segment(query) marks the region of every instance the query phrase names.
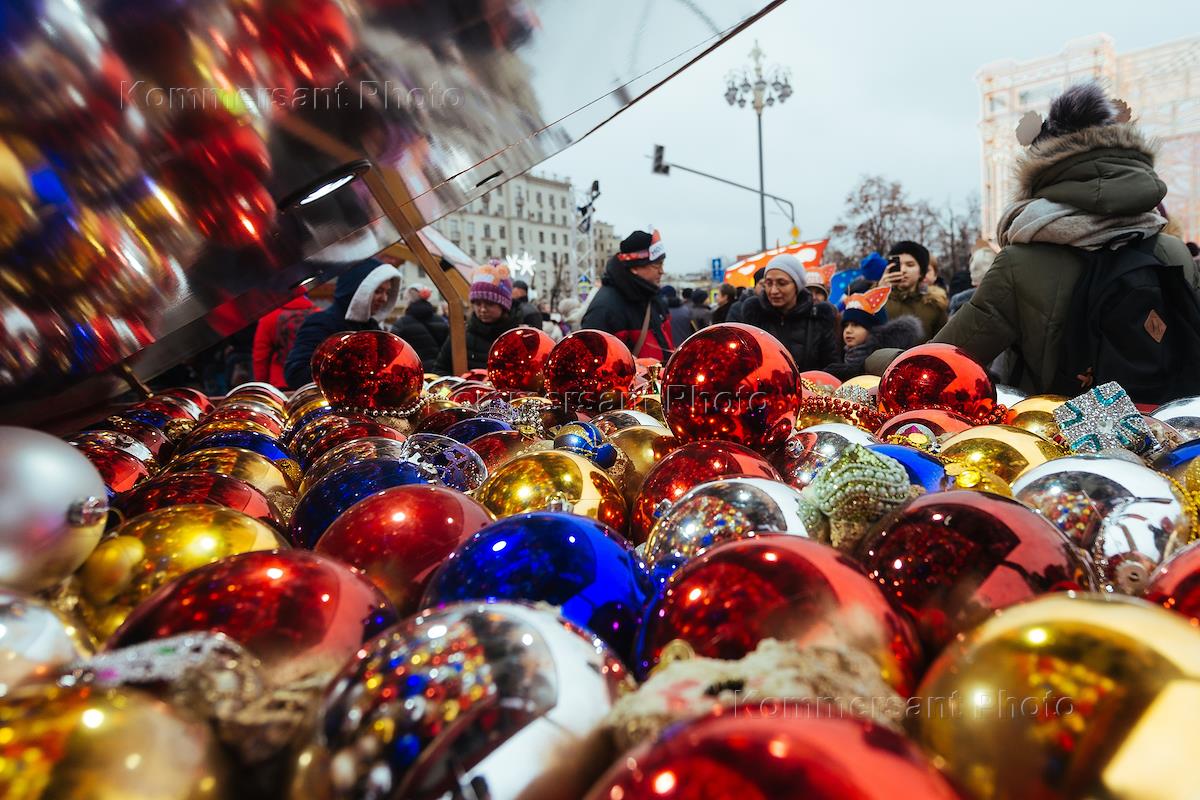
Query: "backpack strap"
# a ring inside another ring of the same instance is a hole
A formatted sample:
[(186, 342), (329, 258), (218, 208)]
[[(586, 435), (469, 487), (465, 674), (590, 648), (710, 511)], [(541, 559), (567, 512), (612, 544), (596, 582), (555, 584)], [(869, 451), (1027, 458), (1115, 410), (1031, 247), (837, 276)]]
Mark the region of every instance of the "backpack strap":
[(644, 346), (648, 336), (651, 318), (651, 309), (652, 303), (648, 302), (646, 306), (645, 314), (638, 339), (631, 353), (635, 359), (639, 357), (641, 351)]

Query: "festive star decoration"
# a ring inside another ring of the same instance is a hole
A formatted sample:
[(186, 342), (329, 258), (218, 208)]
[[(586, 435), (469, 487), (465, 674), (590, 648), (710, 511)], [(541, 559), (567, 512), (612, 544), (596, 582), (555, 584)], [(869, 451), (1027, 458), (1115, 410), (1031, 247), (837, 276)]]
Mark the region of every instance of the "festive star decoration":
[(1098, 453), (1108, 448), (1118, 447), (1137, 453), (1147, 452), (1159, 444), (1123, 388), (1117, 382), (1109, 382), (1072, 399), (1055, 410), (1054, 415), (1064, 438), (1073, 452), (1081, 453)]
[(511, 273), (515, 275), (532, 275), (534, 271), (534, 267), (537, 263), (528, 252), (524, 252), (519, 256), (512, 254), (506, 256), (507, 265)]

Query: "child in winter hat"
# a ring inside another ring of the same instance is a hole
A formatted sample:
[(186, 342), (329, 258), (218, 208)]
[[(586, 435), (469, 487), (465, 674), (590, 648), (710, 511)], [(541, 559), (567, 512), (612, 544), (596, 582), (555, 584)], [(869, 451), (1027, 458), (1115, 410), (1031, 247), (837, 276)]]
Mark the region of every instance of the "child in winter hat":
[(864, 374), (866, 359), (877, 350), (886, 347), (895, 347), (906, 349), (919, 343), (924, 335), (919, 319), (905, 315), (889, 322), (885, 307), (891, 292), (890, 287), (878, 287), (862, 293), (851, 294), (845, 300), (845, 309), (843, 313), (843, 340), (845, 351), (842, 363), (830, 365), (826, 370), (843, 381)]
[(477, 301), (482, 301), (494, 303), (502, 307), (506, 312), (512, 308), (512, 293), (513, 285), (509, 271), (504, 265), (498, 262), (490, 262), (477, 268), (473, 274), (469, 294), (469, 300), (473, 303)]

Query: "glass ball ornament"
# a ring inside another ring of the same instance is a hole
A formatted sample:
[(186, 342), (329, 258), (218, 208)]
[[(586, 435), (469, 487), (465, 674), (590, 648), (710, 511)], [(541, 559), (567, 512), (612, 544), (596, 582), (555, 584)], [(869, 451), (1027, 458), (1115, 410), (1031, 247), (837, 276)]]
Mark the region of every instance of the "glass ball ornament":
[(145, 462), (124, 451), (114, 447), (98, 444), (80, 445), (79, 450), (92, 464), (96, 468), (105, 484), (109, 497), (128, 491), (150, 477), (151, 472)]
[(765, 535), (719, 545), (690, 560), (657, 592), (646, 611), (637, 642), (635, 669), (644, 678), (658, 663), (665, 650), (674, 640), (681, 640), (699, 657), (738, 659), (753, 651), (763, 639), (770, 638), (802, 644), (834, 641), (863, 650), (879, 664), (883, 678), (905, 697), (912, 693), (922, 664), (922, 648), (908, 621), (862, 571), (857, 562), (833, 548), (799, 536)]
[(475, 409), (464, 405), (455, 405), (432, 414), (422, 419), (415, 428), (415, 432), (442, 435), (446, 429), (459, 422), (477, 417), (478, 413)]
[(946, 469), (939, 459), (913, 447), (893, 444), (870, 445), (869, 450), (893, 459), (902, 465), (907, 473), (911, 484), (920, 486), (927, 492), (935, 492), (943, 490), (946, 486), (947, 478)]
[(493, 471), (509, 459), (525, 452), (536, 440), (529, 437), (517, 430), (503, 430), (484, 435), (472, 440), (469, 445), (470, 449), (480, 456), (489, 472)]
[(1027, 472), (1013, 484), (1014, 497), (1049, 520), (1092, 557), (1105, 590), (1140, 595), (1152, 571), (1171, 550), (1185, 544), (1193, 535), (1188, 501), (1182, 497), (1169, 478), (1145, 466), (1106, 456), (1082, 454), (1052, 460)]
[(1190, 721), (1200, 710), (1200, 637), (1187, 621), (1141, 600), (1115, 595), (1055, 594), (1010, 607), (952, 643), (930, 667), (917, 691), (924, 711), (910, 718), (911, 736), (971, 798), (1121, 797), (1136, 800), (1189, 797), (1194, 791), (1195, 779), (1190, 759)]
[(398, 621), (389, 602), (370, 581), (340, 561), (305, 551), (279, 550), (238, 553), (182, 574), (138, 605), (105, 645), (106, 651), (192, 631), (221, 633), (238, 642), (261, 661), (265, 672), (278, 685), (309, 677), (332, 677), (361, 645)]
[(1195, 627), (1200, 627), (1200, 547), (1196, 541), (1173, 552), (1150, 574), (1141, 594), (1146, 600), (1183, 616)]
[(291, 499), (297, 487), (288, 473), (278, 464), (252, 451), (230, 447), (213, 447), (194, 451), (174, 458), (166, 467), (166, 474), (185, 472), (209, 472), (231, 476), (252, 485), (278, 505), (283, 506), (286, 500)]
[(54, 436), (27, 428), (0, 425), (0, 588), (30, 592), (48, 588), (70, 575), (86, 558), (100, 540), (108, 515), (107, 488), (96, 468), (79, 449)]
[(487, 380), (497, 389), (503, 391), (541, 391), (544, 385), (546, 362), (555, 345), (554, 340), (542, 330), (528, 327), (520, 327), (502, 333), (493, 343), (489, 351), (487, 361)]
[(405, 460), (406, 453), (405, 442), (390, 438), (367, 437), (344, 442), (336, 446), (318, 458), (314, 462), (305, 472), (300, 487), (300, 494), (304, 493), (331, 471), (345, 465), (378, 459)]
[(420, 433), (411, 436), (404, 442), (402, 460), (416, 465), (429, 472), (444, 485), (462, 492), (472, 492), (479, 488), (489, 476), (489, 471), (480, 456), (468, 446), (445, 436)]
[(236, 401), (222, 403), (222, 405), (203, 417), (202, 423), (222, 421), (249, 421), (261, 427), (276, 437), (282, 437), (285, 427), (281, 414), (272, 408), (256, 401)]
[(312, 356), (313, 378), (333, 407), (389, 412), (401, 415), (415, 411), (424, 382), (421, 361), (415, 350), (398, 335), (385, 331), (365, 330), (332, 336), (319, 346)]
[(213, 402), (206, 394), (198, 389), (187, 387), (172, 387), (159, 392), (154, 396), (173, 396), (188, 400), (191, 402), (199, 409), (201, 416), (210, 412), (213, 408)]
[(301, 469), (308, 470), (322, 455), (344, 443), (365, 438), (382, 439), (391, 439), (402, 443), (407, 438), (395, 428), (379, 422), (367, 420), (353, 420), (344, 425), (335, 426), (309, 446), (300, 460)]
[(357, 502), (378, 492), (397, 486), (432, 483), (436, 481), (436, 473), (429, 469), (410, 462), (385, 459), (373, 459), (346, 464), (331, 471), (310, 487), (299, 499), (293, 511), (288, 529), (289, 540), (296, 546), (311, 549), (335, 520)]
[(170, 454), (173, 447), (172, 443), (161, 430), (145, 424), (115, 416), (111, 416), (90, 427), (87, 431), (110, 430), (126, 434), (146, 446), (160, 463)]
[(978, 492), (952, 491), (920, 496), (884, 519), (858, 543), (855, 555), (869, 578), (915, 622), (917, 630), (929, 653), (941, 650), (956, 636), (983, 622), (995, 612), (1036, 596), (1053, 592), (1096, 589), (1097, 584), (1090, 558), (1048, 521), (1014, 500)]
[(475, 533), (491, 524), (495, 519), (483, 506), (460, 492), (442, 486), (408, 485), (385, 489), (356, 503), (334, 521), (316, 543), (315, 552), (337, 559), (361, 571), (385, 594), (402, 617), (420, 611), (420, 599), (435, 570), (462, 544)]
[(659, 738), (624, 755), (587, 794), (585, 800), (707, 800), (718, 798), (741, 798), (757, 800), (891, 800), (895, 798), (921, 798), (925, 800), (958, 800), (960, 795), (915, 746), (901, 734), (871, 722), (831, 713), (826, 709), (793, 701), (772, 700), (669, 728)]
[(98, 641), (105, 641), (141, 602), (175, 577), (230, 555), (257, 550), (270, 550), (287, 547), (287, 543), (274, 528), (242, 513), (213, 505), (183, 505), (163, 508), (133, 518), (109, 533), (77, 571), (80, 616)]
[(1006, 425), (984, 425), (953, 435), (944, 441), (939, 457), (946, 461), (954, 461), (984, 469), (1011, 483), (1030, 470), (1052, 459), (1067, 455), (1066, 449), (1030, 431)]
[(480, 416), (454, 423), (442, 431), (441, 435), (464, 444), (469, 444), (479, 437), (492, 433), (515, 430), (514, 426), (504, 420)]
[(630, 524), (630, 539), (639, 544), (645, 541), (659, 515), (691, 489), (703, 483), (729, 477), (751, 477), (780, 480), (781, 476), (761, 455), (741, 445), (727, 442), (692, 442), (672, 451), (650, 469), (642, 485), (641, 491), (632, 509)]
[(555, 345), (545, 362), (545, 387), (547, 395), (559, 408), (573, 410), (605, 411), (621, 408), (635, 377), (634, 360), (627, 346), (612, 334), (599, 330), (585, 329), (570, 334)]
[(39, 600), (24, 594), (0, 590), (0, 702), (9, 693), (25, 682), (40, 682), (52, 677), (58, 669), (88, 657), (94, 652), (94, 644), (88, 632)]
[(950, 344), (927, 343), (907, 350), (892, 362), (884, 373), (879, 386), (878, 400), (881, 411), (893, 415), (914, 409), (937, 408), (957, 412), (971, 419), (987, 418), (996, 408), (996, 389), (985, 369), (962, 350)]
[(167, 472), (150, 479), (129, 492), (114, 498), (114, 508), (125, 521), (160, 508), (193, 504), (208, 504), (225, 507), (245, 514), (281, 530), (286, 530), (287, 523), (284, 514), (265, 494), (250, 484), (231, 476), (210, 472), (191, 472), (173, 473)]
[(175, 451), (177, 456), (203, 449), (218, 447), (234, 447), (252, 451), (274, 462), (292, 461), (292, 453), (276, 438), (265, 432), (244, 430), (236, 431), (216, 431), (210, 435), (196, 435), (196, 431)]
[(651, 469), (671, 452), (680, 446), (679, 441), (665, 428), (657, 426), (643, 426), (639, 425), (619, 429), (607, 435), (610, 444), (624, 455), (624, 464), (618, 483), (629, 506), (633, 508), (640, 493), (645, 480)]
[(564, 451), (549, 450), (529, 453), (512, 458), (497, 468), (475, 492), (475, 497), (499, 519), (523, 513), (548, 509), (566, 511), (596, 520), (619, 531), (624, 531), (628, 522), (628, 511), (623, 497), (613, 480), (605, 471), (585, 457)]
[(718, 440), (732, 442), (760, 450), (767, 450), (784, 441), (794, 428), (801, 399), (799, 375), (791, 355), (778, 339), (758, 328), (740, 323), (723, 323), (704, 328), (691, 336), (673, 354), (662, 374), (662, 401), (665, 418), (674, 435), (683, 442)]
[(653, 415), (644, 412), (633, 410), (618, 410), (614, 411), (607, 411), (596, 415), (590, 421), (605, 436), (611, 437), (621, 430), (633, 427), (648, 427), (659, 428), (667, 433), (667, 429), (662, 421)]
[(955, 412), (931, 409), (919, 409), (895, 414), (875, 432), (878, 439), (886, 441), (894, 437), (905, 439), (918, 432), (925, 437), (924, 444), (933, 443), (951, 435), (965, 431), (973, 427), (972, 421)]
[(419, 799), (458, 795), (514, 800), (555, 766), (555, 755), (579, 751), (621, 694), (633, 688), (621, 662), (602, 642), (547, 610), (514, 602), (458, 603), (407, 620), (368, 643), (331, 684), (316, 725), (317, 745), (329, 754), (330, 768), (320, 784), (334, 798), (401, 797)]
[(476, 533), (447, 559), (428, 584), (422, 603), (425, 608), (466, 600), (519, 600), (560, 606), (563, 617), (597, 635), (625, 660), (631, 655), (633, 642), (650, 590), (650, 580), (632, 545), (611, 528), (592, 519), (559, 512), (533, 512), (503, 519)]
[(153, 453), (145, 444), (133, 437), (117, 431), (107, 431), (93, 430), (76, 434), (68, 438), (68, 442), (75, 446), (98, 445), (119, 450), (133, 457), (142, 463), (152, 473), (158, 472), (159, 466)]
[(1189, 397), (1172, 401), (1158, 407), (1150, 416), (1169, 425), (1176, 430), (1187, 440), (1192, 440), (1200, 438), (1200, 397)]

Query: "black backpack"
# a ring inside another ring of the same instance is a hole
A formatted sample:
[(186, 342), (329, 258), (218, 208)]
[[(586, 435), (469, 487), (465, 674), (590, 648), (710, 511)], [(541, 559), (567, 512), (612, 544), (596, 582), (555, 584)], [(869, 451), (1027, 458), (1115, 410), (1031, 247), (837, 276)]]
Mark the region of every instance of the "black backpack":
[(1136, 403), (1156, 404), (1200, 394), (1200, 301), (1185, 278), (1182, 266), (1164, 264), (1154, 253), (1157, 235), (1113, 250), (1080, 251), (1088, 264), (1075, 288), (1069, 312), (1063, 328), (1062, 353), (1051, 391), (1073, 398), (1095, 386), (1112, 381), (1119, 383)]

